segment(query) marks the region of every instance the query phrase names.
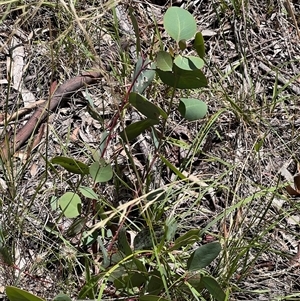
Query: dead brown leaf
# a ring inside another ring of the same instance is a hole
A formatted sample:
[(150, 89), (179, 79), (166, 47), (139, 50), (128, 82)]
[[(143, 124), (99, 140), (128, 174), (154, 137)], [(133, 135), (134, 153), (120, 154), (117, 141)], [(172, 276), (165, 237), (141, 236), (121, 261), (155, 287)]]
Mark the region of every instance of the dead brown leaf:
[(77, 142), (79, 138), (79, 132), (80, 128), (78, 127), (76, 127), (73, 131), (70, 137), (70, 140), (73, 142)]

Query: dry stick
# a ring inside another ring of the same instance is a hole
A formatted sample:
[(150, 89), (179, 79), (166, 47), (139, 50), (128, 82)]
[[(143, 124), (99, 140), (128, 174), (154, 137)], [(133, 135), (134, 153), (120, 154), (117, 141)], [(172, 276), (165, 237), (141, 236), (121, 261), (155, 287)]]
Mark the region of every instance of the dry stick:
[(291, 0), (286, 0), (284, 3), (286, 7), (287, 11), (289, 15), (292, 19), (293, 22), (296, 29), (297, 34), (299, 41), (300, 39), (300, 32), (297, 21), (295, 16), (293, 7), (290, 1)]
[(270, 74), (276, 78), (277, 76), (278, 81), (282, 84), (287, 86), (288, 90), (289, 89), (297, 95), (300, 95), (300, 89), (296, 86), (295, 85), (290, 83), (290, 81), (286, 79), (282, 76), (278, 74), (270, 68), (263, 63), (261, 61), (258, 66), (265, 72)]
[(97, 71), (93, 71), (89, 72), (86, 72), (83, 74), (70, 79), (58, 87), (58, 88), (50, 98), (49, 101), (44, 102), (44, 104), (40, 106), (30, 118), (27, 122), (24, 127), (17, 132), (12, 144), (11, 142), (8, 150), (4, 142), (2, 145), (3, 151), (2, 150), (3, 159), (7, 159), (9, 154), (10, 155), (17, 151), (26, 141), (31, 135), (34, 131), (42, 122), (46, 117), (49, 111), (53, 111), (59, 104), (62, 100), (70, 96), (84, 86), (91, 84), (97, 81), (100, 77), (102, 73)]

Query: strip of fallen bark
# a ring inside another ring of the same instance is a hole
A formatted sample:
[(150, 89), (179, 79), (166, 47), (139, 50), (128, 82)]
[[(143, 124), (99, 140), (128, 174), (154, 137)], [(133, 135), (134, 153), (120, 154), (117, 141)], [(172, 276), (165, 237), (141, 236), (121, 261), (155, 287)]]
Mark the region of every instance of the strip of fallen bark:
[(27, 140), (43, 121), (44, 121), (48, 114), (48, 111), (53, 111), (62, 101), (71, 96), (81, 88), (84, 86), (97, 82), (101, 75), (101, 72), (93, 71), (87, 72), (79, 76), (74, 77), (68, 80), (58, 87), (49, 100), (40, 105), (24, 126), (16, 134), (13, 140), (8, 147), (5, 143), (2, 143), (2, 158), (8, 159), (8, 155), (13, 155)]

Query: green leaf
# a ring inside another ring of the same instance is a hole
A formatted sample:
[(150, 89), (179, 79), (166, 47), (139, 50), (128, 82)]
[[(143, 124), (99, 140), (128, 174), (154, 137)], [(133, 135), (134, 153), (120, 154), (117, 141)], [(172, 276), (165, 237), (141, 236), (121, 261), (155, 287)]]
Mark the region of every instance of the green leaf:
[(103, 274), (99, 273), (98, 275), (91, 277), (92, 278), (88, 280), (81, 289), (78, 296), (78, 299), (87, 299), (85, 298), (91, 299), (95, 299), (97, 295), (98, 289), (98, 284), (100, 280), (103, 276)]
[(161, 189), (156, 189), (158, 190), (155, 190), (151, 192), (146, 196), (146, 200), (149, 201), (153, 201), (155, 200), (156, 202), (160, 202), (164, 200), (166, 198), (167, 194), (165, 190)]
[(182, 140), (170, 137), (167, 137), (166, 141), (170, 144), (175, 146), (178, 147), (182, 148), (184, 150), (190, 150), (191, 148), (191, 144), (185, 141), (182, 141)]
[(169, 251), (177, 250), (183, 246), (191, 245), (200, 240), (200, 235), (199, 237), (200, 230), (196, 229), (191, 229), (186, 233), (175, 240), (174, 244), (170, 249), (169, 247)]
[(59, 204), (62, 211), (66, 218), (73, 218), (77, 217), (80, 213), (81, 209), (81, 201), (80, 196), (75, 193), (71, 192), (67, 192), (59, 198)]
[(80, 216), (76, 218), (68, 228), (66, 234), (70, 237), (74, 237), (82, 231), (86, 225), (87, 221), (86, 222), (86, 217), (80, 217)]
[(138, 136), (144, 131), (154, 125), (160, 123), (156, 120), (147, 118), (147, 119), (139, 121), (135, 123), (131, 124), (124, 129), (120, 134), (121, 138), (125, 141), (130, 141), (134, 139)]
[(161, 141), (160, 135), (153, 126), (151, 129), (151, 139), (152, 137), (154, 147), (158, 149), (160, 145), (160, 141)]
[(162, 281), (160, 272), (156, 269), (149, 274), (150, 281), (149, 279), (149, 281), (147, 289), (147, 292), (150, 294), (159, 294), (163, 288), (163, 281)]
[(192, 254), (188, 260), (187, 265), (188, 270), (191, 271), (196, 271), (201, 269), (207, 266), (217, 257), (221, 250), (221, 244), (218, 242), (213, 242), (204, 245), (195, 250)]
[(136, 40), (136, 52), (138, 55), (141, 51), (140, 36), (138, 23), (133, 13), (133, 8), (131, 7), (129, 7), (129, 13), (132, 24), (134, 29)]
[(51, 210), (55, 211), (56, 210), (60, 207), (59, 206), (58, 198), (54, 196), (52, 196), (49, 202), (50, 204)]
[(186, 41), (187, 40), (181, 40), (178, 42), (180, 50), (183, 51), (187, 48)]
[(187, 272), (185, 277), (187, 282), (197, 290), (197, 292), (201, 293), (205, 287), (204, 286), (201, 282), (201, 278), (204, 276), (199, 272), (198, 273), (192, 272)]
[(135, 287), (141, 288), (140, 287), (144, 286), (147, 281), (146, 277), (141, 273), (135, 272), (131, 274), (130, 274), (128, 278), (128, 285), (132, 285), (130, 286)]
[(80, 185), (79, 190), (82, 194), (85, 197), (91, 199), (99, 200), (98, 196), (94, 191), (92, 188), (83, 186), (81, 186)]
[(186, 40), (191, 39), (195, 35), (197, 28), (196, 22), (193, 16), (187, 10), (177, 7), (170, 7), (165, 14), (163, 19), (164, 27), (167, 32), (172, 38), (178, 42), (181, 40)]
[(164, 227), (159, 225), (154, 227), (153, 228), (155, 239), (151, 234), (151, 229), (147, 228), (142, 229), (135, 237), (134, 240), (134, 249), (137, 250), (144, 250), (151, 249), (153, 248), (153, 244), (160, 243), (164, 237)]
[(68, 157), (58, 156), (54, 158), (51, 161), (52, 164), (57, 164), (61, 166), (67, 170), (68, 171), (75, 174), (80, 174), (85, 175), (89, 173), (89, 167), (85, 164), (79, 161)]
[(11, 286), (7, 286), (6, 289), (6, 294), (9, 300), (12, 301), (44, 301), (44, 299), (42, 299), (24, 290), (20, 289), (16, 287)]
[[(89, 246), (93, 244), (97, 239), (99, 235), (100, 234), (96, 231), (95, 231), (90, 234), (87, 232), (83, 232), (82, 239), (81, 238), (81, 243), (85, 246)], [(103, 257), (105, 257), (104, 255)], [(102, 253), (103, 255), (103, 252)]]
[(154, 63), (150, 63), (150, 59), (144, 59), (140, 56), (137, 61), (133, 77), (133, 79), (135, 82), (132, 91), (142, 94), (147, 87), (151, 84), (154, 78), (155, 74), (155, 69), (156, 67)]
[(181, 69), (179, 69), (176, 65), (172, 68), (176, 70), (172, 72), (168, 71), (164, 71), (157, 69), (156, 71), (160, 78), (163, 82), (171, 87), (175, 88), (184, 89), (194, 89), (203, 87), (207, 86), (207, 80), (205, 76), (202, 72), (203, 71), (196, 69), (198, 70), (189, 71)]
[(165, 231), (166, 241), (171, 241), (174, 237), (176, 233), (177, 227), (178, 226), (177, 222), (174, 218), (170, 218), (168, 219), (167, 219), (165, 227), (166, 228)]
[(121, 228), (121, 229), (118, 235), (118, 244), (119, 250), (123, 252), (126, 256), (128, 256), (132, 254), (132, 251), (129, 244), (127, 239), (126, 232), (125, 228)]
[(180, 55), (179, 55), (175, 58), (174, 62), (177, 66), (179, 68), (184, 70), (191, 71), (201, 69), (204, 65), (204, 61), (200, 58), (192, 56), (186, 57), (184, 57)]
[(137, 110), (148, 118), (150, 119), (159, 120), (159, 116), (160, 116), (162, 111), (162, 113), (164, 118), (167, 119), (167, 114), (162, 110), (142, 96), (136, 93), (132, 92), (131, 92), (129, 97), (129, 101)]
[(13, 257), (13, 253), (11, 250), (11, 246), (10, 248), (8, 243), (7, 245), (7, 240), (9, 229), (10, 228), (4, 229), (3, 225), (0, 225), (0, 257), (3, 262), (8, 265), (13, 265), (14, 263)]
[(157, 68), (158, 68), (163, 71), (172, 71), (173, 65), (173, 59), (171, 55), (168, 52), (164, 51), (159, 51), (157, 54), (156, 62)]
[(152, 295), (142, 295), (144, 296), (140, 296), (139, 299), (141, 301), (171, 301), (168, 299), (166, 299), (160, 296)]
[(226, 295), (218, 283), (214, 278), (206, 276), (205, 276), (201, 278), (201, 282), (213, 297), (218, 301), (223, 301), (226, 299)]
[(254, 150), (257, 152), (259, 152), (264, 143), (264, 139), (259, 139), (254, 146)]
[(181, 179), (186, 179), (186, 177), (172, 164), (164, 157), (161, 154), (160, 157), (163, 162), (164, 163), (165, 163), (167, 167), (168, 167)]
[(14, 259), (13, 261), (11, 249), (7, 248), (7, 246), (1, 246), (0, 249), (0, 257), (4, 263), (10, 266), (12, 266), (14, 263)]
[[(109, 135), (108, 131), (105, 130), (101, 135), (99, 149), (100, 153), (102, 153), (106, 145), (106, 142)], [(95, 154), (97, 154), (97, 152), (95, 152), (93, 158), (94, 156), (95, 161), (99, 160), (101, 158), (95, 158), (96, 156), (99, 157)]]
[(61, 294), (59, 294), (55, 297), (53, 301), (72, 301), (70, 297), (68, 295), (60, 293)]
[(191, 98), (180, 98), (180, 103), (178, 109), (181, 115), (186, 119), (190, 121), (198, 120), (201, 119), (206, 115), (207, 111), (207, 104), (202, 101), (197, 99)]
[(141, 260), (140, 260), (135, 257), (133, 257), (132, 260), (135, 265), (137, 270), (145, 274), (147, 274), (149, 272), (148, 267), (146, 261), (145, 263), (141, 257)]
[(100, 183), (109, 181), (112, 178), (113, 174), (112, 168), (110, 164), (108, 164), (103, 160), (104, 161), (95, 162), (91, 165), (89, 171), (95, 183)]
[(139, 287), (144, 286), (147, 280), (145, 276), (141, 273), (139, 273), (135, 271), (136, 272), (130, 273), (127, 275), (122, 277), (125, 285), (124, 289), (127, 290), (130, 288)]
[(194, 41), (193, 46), (200, 58), (204, 58), (205, 56), (205, 48), (204, 39), (201, 32), (197, 32), (195, 36), (195, 37)]
[[(173, 66), (173, 72), (174, 72), (176, 76), (183, 77), (194, 77), (196, 81), (197, 80), (201, 82), (202, 86), (207, 86), (207, 82), (208, 83), (206, 78), (202, 71), (199, 69), (195, 68), (195, 63), (191, 63), (191, 66), (195, 69), (187, 70), (179, 68), (175, 63)], [(198, 61), (196, 66), (202, 64), (200, 63), (202, 62)], [(203, 59), (197, 58), (197, 60), (201, 60)]]
[(103, 119), (96, 108), (95, 108), (93, 100), (90, 95), (87, 88), (86, 87), (85, 93), (84, 95), (88, 102), (87, 104), (87, 108), (88, 112), (91, 116), (94, 119), (100, 122), (101, 123), (105, 122), (104, 121)]
[(159, 77), (163, 83), (168, 85), (169, 86), (173, 88), (177, 88), (178, 86), (178, 80), (176, 80), (176, 76), (175, 76), (174, 72), (170, 71), (164, 71), (157, 69), (156, 71), (159, 76)]
[[(134, 287), (140, 287), (146, 284), (146, 277), (141, 273), (139, 273), (135, 271), (132, 273), (126, 273), (125, 269), (123, 268), (119, 268), (113, 272), (113, 277), (117, 279), (114, 279), (114, 285), (117, 290), (121, 290), (126, 292), (127, 294), (131, 294), (133, 290)], [(134, 267), (129, 267), (132, 268)]]

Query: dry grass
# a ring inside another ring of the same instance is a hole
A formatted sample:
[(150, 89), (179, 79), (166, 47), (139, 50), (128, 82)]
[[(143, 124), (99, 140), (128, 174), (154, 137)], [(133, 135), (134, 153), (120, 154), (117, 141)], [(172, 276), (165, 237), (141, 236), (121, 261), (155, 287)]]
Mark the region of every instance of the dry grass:
[[(176, 216), (182, 234), (189, 228), (201, 228), (203, 242), (215, 239), (221, 241), (223, 247), (222, 258), (210, 270), (230, 296), (230, 300), (285, 300), (300, 290), (298, 282), (299, 262), (290, 259), (298, 253), (299, 231), (299, 210), (296, 198), (292, 198), (286, 191), (281, 172), (283, 165), (293, 175), (298, 173), (299, 125), (298, 113), (300, 88), (299, 41), (292, 16), (279, 2), (271, 1), (255, 2), (233, 1), (229, 3), (222, 1), (199, 1), (195, 8), (192, 1), (187, 1), (205, 38), (207, 56), (205, 73), (209, 79), (209, 88), (196, 93), (209, 105), (209, 113), (206, 119), (190, 124), (183, 121), (173, 111), (166, 127), (167, 138), (172, 142), (163, 146), (161, 151), (180, 171), (195, 176), (209, 186), (180, 183), (163, 164), (158, 163), (150, 168), (145, 158), (156, 155), (146, 136), (128, 150), (115, 139), (108, 147), (106, 156), (115, 162), (116, 180), (112, 183), (98, 187), (98, 192), (109, 206), (118, 206), (136, 198), (138, 175), (143, 185), (143, 172), (151, 170), (146, 184), (140, 188), (140, 195), (160, 187), (168, 187), (168, 194), (153, 216), (154, 221), (159, 220), (166, 210)], [(13, 59), (13, 41), (24, 47), (23, 86), (34, 95), (35, 101), (49, 98), (49, 85), (56, 80), (60, 82), (91, 68), (95, 63), (100, 64), (104, 74), (99, 84), (86, 88), (104, 120), (95, 121), (87, 112), (85, 99), (79, 91), (63, 106), (50, 115), (42, 139), (32, 152), (27, 145), (7, 163), (1, 165), (1, 226), (4, 243), (0, 278), (3, 285), (13, 284), (50, 299), (61, 291), (76, 297), (85, 280), (84, 266), (94, 262), (89, 250), (78, 249), (66, 232), (70, 223), (50, 208), (50, 203), (66, 191), (66, 187), (77, 190), (81, 178), (58, 169), (56, 175), (45, 162), (57, 155), (65, 155), (87, 162), (92, 159), (92, 150), (98, 149), (104, 127), (111, 119), (128, 88), (136, 57), (134, 41), (135, 37), (125, 5), (120, 4), (114, 16), (110, 10), (114, 2), (91, 1), (73, 6), (66, 2), (8, 1), (2, 7), (2, 24), (0, 28), (0, 48), (1, 76), (0, 81), (1, 113), (10, 115), (24, 107), (23, 91), (10, 87), (15, 80), (14, 67), (7, 58)], [(154, 38), (153, 16), (160, 25), (164, 7), (130, 0), (139, 24), (143, 49), (148, 55), (159, 49), (159, 40)], [(154, 85), (147, 97), (163, 107), (171, 93), (163, 87)], [(9, 132), (12, 136), (24, 124), (25, 116), (12, 123), (1, 126), (2, 140)], [(118, 126), (136, 118), (134, 113), (129, 110)], [(144, 220), (132, 212), (132, 223), (138, 228)], [(158, 27), (161, 32), (163, 44), (167, 44), (162, 28)], [(104, 244), (109, 242), (106, 233), (102, 232)], [(85, 186), (94, 185), (86, 181)], [(55, 232), (50, 229), (54, 224)], [(106, 71), (108, 65), (112, 70)]]

